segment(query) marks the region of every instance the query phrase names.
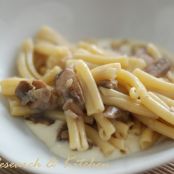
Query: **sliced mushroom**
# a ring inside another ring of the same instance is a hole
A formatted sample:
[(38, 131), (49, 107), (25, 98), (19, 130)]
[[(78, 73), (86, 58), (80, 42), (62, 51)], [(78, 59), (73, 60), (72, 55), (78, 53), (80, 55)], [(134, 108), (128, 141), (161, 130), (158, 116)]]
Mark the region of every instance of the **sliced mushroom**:
[(33, 89), (33, 86), (29, 83), (26, 81), (21, 81), (17, 87), (15, 91), (16, 96), (21, 100), (21, 104), (24, 105), (28, 104), (30, 101), (30, 99), (27, 94), (28, 92), (29, 91)]
[(48, 126), (54, 123), (56, 121), (48, 117), (46, 117), (44, 113), (38, 113), (40, 114), (36, 114), (29, 116), (26, 117), (26, 120), (32, 121), (34, 124), (39, 124), (37, 123), (48, 125)]
[(118, 84), (116, 80), (104, 80), (102, 81), (101, 81), (97, 84), (100, 86), (110, 89), (117, 89), (117, 84)]
[(171, 64), (169, 60), (165, 58), (160, 58), (162, 59), (159, 59), (153, 63), (148, 65), (145, 70), (147, 72), (150, 74), (151, 74), (156, 77), (160, 77), (166, 75), (166, 74), (170, 69), (171, 68)]
[(60, 129), (57, 135), (57, 139), (58, 141), (69, 140), (69, 136), (68, 131), (67, 124), (63, 124), (63, 125)]

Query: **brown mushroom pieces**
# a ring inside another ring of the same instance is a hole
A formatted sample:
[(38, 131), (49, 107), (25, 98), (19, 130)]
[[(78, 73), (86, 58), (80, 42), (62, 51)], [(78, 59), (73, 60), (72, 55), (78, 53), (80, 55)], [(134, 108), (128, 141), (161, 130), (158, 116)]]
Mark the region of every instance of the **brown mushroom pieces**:
[(103, 80), (99, 82), (98, 85), (99, 86), (100, 86), (110, 89), (117, 89), (117, 81), (115, 80)]
[(117, 117), (121, 115), (119, 114), (118, 113), (120, 109), (116, 107), (112, 106), (107, 106), (104, 112), (104, 115), (105, 117), (114, 119), (119, 118)]
[(64, 112), (65, 111), (70, 110), (78, 116), (84, 116), (84, 113), (82, 109), (74, 100), (70, 99), (68, 99), (65, 103), (63, 107)]
[[(57, 95), (54, 91), (54, 90), (48, 88), (43, 85), (42, 82), (37, 81), (33, 82), (36, 84), (34, 84), (37, 88), (33, 86), (28, 83), (29, 82), (23, 81), (21, 82), (20, 82), (16, 89), (16, 95), (19, 99), (20, 100), (22, 105), (27, 105), (31, 107), (33, 109), (41, 111), (50, 110), (54, 109), (60, 106), (61, 101), (60, 103), (61, 98), (57, 96)], [(39, 86), (39, 89), (36, 89), (38, 88)]]
[(48, 126), (54, 123), (56, 121), (50, 118), (45, 116), (44, 113), (37, 113), (39, 114), (34, 114), (26, 117), (26, 120), (32, 121), (34, 124), (42, 123), (40, 124), (48, 125)]
[(36, 88), (34, 89), (46, 88), (47, 86), (43, 81), (39, 80), (33, 80), (32, 85)]
[(57, 139), (58, 141), (67, 140), (69, 140), (69, 136), (68, 131), (67, 124), (63, 124), (59, 131), (58, 130)]
[(33, 86), (29, 83), (26, 81), (21, 81), (17, 87), (15, 91), (15, 95), (18, 97), (21, 102), (22, 105), (25, 105), (29, 103), (30, 101), (30, 99), (27, 94), (28, 92), (29, 91), (33, 89)]
[(84, 106), (84, 98), (81, 86), (80, 87), (80, 83), (72, 69), (67, 68), (59, 75), (58, 76), (56, 80), (56, 91), (59, 96), (63, 96), (66, 102), (67, 97), (68, 98), (73, 98), (80, 106)]
[(159, 59), (153, 63), (148, 65), (145, 69), (146, 72), (156, 77), (160, 77), (166, 75), (166, 74), (169, 70), (171, 68), (171, 64), (169, 60), (165, 58), (160, 58), (162, 59)]
[(36, 109), (42, 111), (48, 110), (52, 110), (58, 108), (58, 107), (62, 107), (61, 97), (59, 97), (53, 92), (55, 91), (45, 88), (40, 88), (42, 89), (33, 90), (29, 91), (28, 94), (30, 96), (31, 102), (30, 106), (32, 109)]
[(103, 113), (105, 117), (113, 119), (116, 119), (126, 122), (130, 120), (130, 115), (128, 111), (125, 111), (121, 109), (114, 106), (105, 106), (106, 109), (105, 109), (104, 113)]

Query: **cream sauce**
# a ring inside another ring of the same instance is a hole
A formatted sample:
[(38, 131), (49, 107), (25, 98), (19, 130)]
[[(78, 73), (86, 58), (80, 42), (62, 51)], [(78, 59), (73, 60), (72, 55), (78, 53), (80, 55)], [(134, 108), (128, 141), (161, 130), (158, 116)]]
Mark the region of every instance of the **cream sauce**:
[(57, 141), (57, 134), (64, 122), (62, 121), (57, 120), (55, 123), (49, 126), (41, 124), (35, 124), (30, 121), (26, 121), (26, 123), (33, 133), (42, 141), (43, 141), (54, 154), (64, 159), (67, 159), (72, 157), (72, 155), (75, 159), (82, 160), (87, 160), (102, 161), (106, 161), (122, 157), (128, 154), (140, 151), (139, 142), (139, 137), (136, 136), (132, 134), (129, 134), (126, 140), (126, 146), (128, 149), (128, 153), (126, 154), (122, 153), (117, 149), (115, 149), (114, 153), (108, 156), (104, 156), (103, 154), (98, 147), (95, 147), (95, 146), (88, 150), (84, 152), (72, 151), (69, 147), (69, 146), (68, 142), (64, 141)]

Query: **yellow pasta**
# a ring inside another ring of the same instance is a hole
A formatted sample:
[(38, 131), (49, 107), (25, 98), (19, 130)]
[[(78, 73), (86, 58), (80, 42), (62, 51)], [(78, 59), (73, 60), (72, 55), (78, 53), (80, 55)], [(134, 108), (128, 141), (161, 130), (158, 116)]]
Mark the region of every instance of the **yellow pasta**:
[(158, 59), (162, 57), (161, 53), (160, 52), (156, 46), (154, 44), (150, 43), (146, 45), (148, 46), (147, 47), (146, 50), (147, 48), (147, 53), (154, 58)]
[(155, 93), (151, 92), (148, 92), (148, 93), (150, 96), (151, 97), (156, 101), (168, 109), (169, 109), (169, 107), (161, 98), (160, 100), (160, 96), (159, 98)]
[(78, 45), (78, 47), (82, 48), (88, 51), (93, 54), (97, 54), (100, 55), (104, 54), (103, 50), (102, 50), (99, 48), (94, 44), (90, 44), (85, 42), (80, 42)]
[(132, 72), (133, 70), (137, 68), (144, 69), (146, 67), (146, 63), (143, 59), (137, 58), (132, 58), (130, 57), (128, 61), (128, 67), (126, 68), (127, 70)]
[(29, 79), (33, 78), (34, 78), (34, 77), (28, 69), (26, 59), (26, 54), (25, 53), (21, 51), (18, 56), (17, 59), (17, 67), (19, 75), (24, 78), (31, 78)]
[(168, 137), (172, 139), (174, 139), (174, 127), (170, 126), (167, 125), (157, 120), (149, 119), (148, 117), (148, 119), (144, 117), (136, 116), (136, 118), (148, 127), (157, 132), (160, 134), (161, 134)]
[(41, 76), (37, 71), (34, 64), (33, 55), (34, 46), (32, 40), (30, 39), (26, 39), (28, 40), (25, 40), (22, 46), (22, 50), (25, 54), (26, 60), (26, 64), (28, 69), (32, 75), (34, 77), (38, 79), (42, 78), (41, 77)]
[(68, 45), (68, 42), (59, 34), (51, 28), (47, 26), (43, 26), (38, 32), (35, 37), (36, 41), (46, 41), (51, 43), (54, 44), (58, 45), (59, 44), (64, 45)]
[(131, 133), (139, 136), (141, 134), (143, 126), (142, 128), (142, 126), (141, 122), (140, 122), (137, 120), (135, 120), (133, 126), (132, 124), (132, 128), (130, 130)]
[(125, 144), (125, 140), (122, 138), (117, 138), (111, 137), (110, 141), (109, 139), (109, 143), (110, 143), (116, 148), (123, 152), (127, 152), (127, 149)]
[[(20, 82), (24, 80), (27, 81), (25, 80), (27, 79), (22, 78), (18, 78), (14, 77), (15, 78), (11, 78), (4, 80), (3, 79), (0, 83), (1, 88), (1, 92), (2, 94), (7, 96), (11, 96), (15, 95), (15, 92), (16, 88)], [(32, 80), (27, 80), (28, 81), (30, 82)]]
[[(143, 97), (146, 96), (147, 91), (146, 89), (139, 79), (134, 75), (128, 71), (121, 69), (122, 70), (118, 71), (117, 76), (118, 83), (119, 82), (130, 85), (130, 86), (135, 87), (135, 88), (137, 95), (137, 96), (141, 97), (139, 96)], [(134, 95), (133, 98), (135, 97)]]
[(158, 93), (154, 93), (162, 100), (170, 107), (174, 107), (174, 100), (170, 98), (165, 96)]
[(155, 119), (159, 117), (157, 116), (152, 112), (144, 107), (141, 103), (136, 101), (137, 100), (133, 100), (128, 96), (122, 93), (111, 89), (101, 88), (100, 88), (102, 96), (102, 97), (104, 104), (108, 105), (112, 105), (128, 111), (134, 113), (147, 117)]
[(114, 120), (113, 123), (115, 127), (116, 130), (115, 135), (118, 137), (122, 136), (120, 137), (126, 138), (128, 134), (129, 126), (130, 125), (128, 125), (123, 122)]
[(65, 46), (59, 46), (53, 45), (49, 43), (44, 41), (41, 41), (36, 43), (34, 48), (36, 52), (43, 54), (47, 56), (49, 56), (53, 55), (59, 57), (65, 57), (70, 55), (70, 51), (69, 48), (68, 48)]
[(144, 85), (148, 89), (162, 94), (172, 98), (174, 97), (174, 84), (172, 83), (167, 82), (153, 76), (139, 69), (137, 69), (133, 71), (134, 75), (138, 77), (139, 79)]
[(42, 78), (43, 81), (49, 85), (52, 85), (55, 80), (56, 76), (61, 72), (61, 68), (59, 66), (55, 66), (55, 67), (46, 73)]
[(20, 105), (19, 101), (15, 99), (9, 99), (8, 102), (9, 100), (10, 111), (11, 115), (16, 116), (20, 116), (18, 117), (23, 116), (25, 116), (33, 114), (39, 112), (35, 110), (33, 110), (27, 106), (24, 106)]
[(99, 92), (95, 81), (89, 69), (86, 64), (82, 61), (80, 61), (76, 64), (75, 68), (77, 75), (81, 83), (84, 95), (86, 108), (87, 112), (87, 115), (90, 115), (102, 112), (103, 110), (104, 112), (104, 106)]
[(112, 135), (115, 131), (116, 130), (114, 126), (109, 119), (107, 119), (102, 113), (100, 114), (95, 114), (94, 117), (96, 121), (99, 125), (101, 128), (103, 132), (103, 135), (105, 135), (100, 138), (104, 138), (104, 140), (109, 140)]
[(95, 144), (99, 147), (104, 154), (104, 155), (108, 155), (112, 153), (114, 151), (114, 147), (109, 143), (108, 142), (101, 139), (98, 134), (96, 130), (93, 128), (87, 125), (85, 125), (86, 133), (87, 133), (87, 137)]
[(81, 118), (79, 118), (76, 120), (79, 133), (81, 146), (80, 151), (86, 151), (89, 147), (86, 134), (84, 120)]
[(72, 117), (65, 111), (65, 114), (68, 128), (69, 138), (69, 143), (70, 149), (75, 150), (79, 150), (81, 149), (80, 140), (78, 129), (78, 127), (76, 123), (76, 119)]
[(94, 68), (91, 70), (93, 77), (97, 83), (98, 82), (104, 80), (112, 80), (116, 78), (117, 73), (121, 68), (120, 64), (118, 63), (111, 63), (113, 64), (108, 64), (99, 66), (95, 68)]
[(100, 65), (112, 63), (120, 63), (122, 67), (127, 67), (128, 65), (128, 58), (126, 56), (116, 57), (111, 57), (103, 55), (88, 54), (82, 53), (75, 53), (74, 56), (75, 59), (81, 59), (88, 62), (92, 62), (91, 63)]
[(163, 105), (157, 101), (149, 95), (147, 95), (147, 96), (141, 99), (142, 104), (147, 108), (153, 112), (161, 118), (167, 122), (173, 125), (174, 125), (174, 112), (171, 112), (169, 108), (167, 108)]
[(45, 114), (47, 116), (50, 118), (54, 119), (55, 120), (60, 120), (65, 121), (65, 114), (63, 112), (55, 110), (51, 111), (46, 111)]
[(146, 128), (145, 128), (142, 133), (140, 137), (140, 146), (142, 150), (143, 148), (143, 150), (148, 148), (154, 144), (156, 142), (157, 138), (157, 133), (155, 133), (152, 129)]

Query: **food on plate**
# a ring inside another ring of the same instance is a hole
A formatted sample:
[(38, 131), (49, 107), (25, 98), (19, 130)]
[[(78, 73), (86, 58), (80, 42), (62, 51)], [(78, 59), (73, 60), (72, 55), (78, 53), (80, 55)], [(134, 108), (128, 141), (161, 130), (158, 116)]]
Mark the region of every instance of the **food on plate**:
[(172, 63), (169, 55), (162, 51), (152, 43), (143, 43), (130, 40), (88, 40), (73, 44), (68, 42), (59, 34), (49, 27), (45, 26), (40, 29), (33, 38), (27, 39), (23, 42), (17, 58), (17, 64), (18, 74), (13, 77), (5, 79), (0, 82), (1, 92), (8, 100), (10, 112), (12, 116), (23, 119), (32, 132), (48, 146), (50, 150), (59, 156), (66, 158), (71, 154), (81, 158), (89, 159), (94, 156), (98, 160), (105, 160), (117, 158), (122, 156), (128, 154), (149, 148), (165, 138), (174, 139), (174, 79)]

